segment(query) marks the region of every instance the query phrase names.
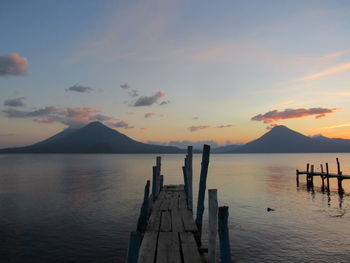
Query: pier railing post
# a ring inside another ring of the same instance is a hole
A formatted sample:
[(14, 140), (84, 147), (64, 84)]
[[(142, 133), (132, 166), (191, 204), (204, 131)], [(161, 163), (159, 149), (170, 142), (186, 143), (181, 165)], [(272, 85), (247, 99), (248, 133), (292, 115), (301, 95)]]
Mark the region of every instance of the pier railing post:
[(164, 175), (160, 175), (160, 192), (163, 187), (164, 181)]
[(336, 158), (337, 166), (337, 170), (338, 178), (337, 176), (338, 184), (338, 191), (341, 192), (343, 191), (342, 184), (342, 172), (340, 168), (340, 163), (338, 158)]
[(330, 187), (329, 174), (329, 167), (327, 162), (326, 164), (326, 175), (327, 183), (327, 187), (328, 193), (330, 191)]
[(227, 206), (222, 206), (224, 207), (219, 207), (218, 218), (218, 231), (219, 235), (220, 245), (221, 263), (232, 263), (231, 259), (230, 244), (229, 240), (228, 219), (228, 215), (229, 215)]
[(155, 166), (153, 166), (152, 169), (153, 174), (152, 179), (152, 193), (153, 201), (156, 200), (158, 194), (157, 191), (158, 187), (157, 186), (158, 179), (157, 181), (157, 167)]
[[(186, 204), (187, 202), (188, 190), (187, 179), (186, 170), (186, 166), (183, 166), (182, 168), (184, 180), (184, 189), (186, 196)], [(186, 164), (186, 160), (185, 158), (185, 162)]]
[(297, 168), (296, 173), (296, 181), (298, 188), (299, 186), (299, 171)]
[(193, 210), (193, 169), (192, 164), (193, 152), (193, 148), (192, 146), (188, 146), (187, 151), (187, 163), (186, 168), (187, 185), (187, 189), (188, 193), (187, 194), (188, 208), (191, 210)]
[(157, 195), (159, 194), (161, 186), (160, 182), (161, 178), (160, 180), (161, 168), (161, 156), (157, 156), (156, 159), (156, 172), (157, 186), (156, 184), (157, 188), (156, 189)]
[(131, 232), (129, 241), (127, 257), (126, 263), (137, 263), (138, 259), (138, 256), (142, 238), (140, 233), (138, 232)]
[(148, 179), (147, 182), (145, 186), (144, 197), (143, 203), (142, 203), (140, 215), (138, 220), (137, 229), (138, 232), (143, 233), (145, 230), (147, 225), (149, 206), (148, 201), (149, 203), (149, 196), (150, 182)]
[(208, 191), (208, 195), (209, 219), (209, 223), (208, 244), (208, 263), (215, 263), (216, 261), (216, 239), (218, 228), (218, 208), (217, 193), (217, 189), (210, 189)]
[(202, 226), (203, 217), (204, 209), (204, 204), (206, 188), (206, 183), (208, 170), (209, 160), (210, 150), (210, 146), (208, 145), (204, 145), (203, 148), (200, 177), (199, 188), (198, 194), (197, 205), (196, 223), (199, 231), (199, 240), (200, 238), (201, 240)]
[(325, 186), (324, 181), (325, 177), (324, 173), (323, 164), (320, 164), (321, 171), (322, 175), (321, 174), (322, 184), (322, 191), (324, 191)]

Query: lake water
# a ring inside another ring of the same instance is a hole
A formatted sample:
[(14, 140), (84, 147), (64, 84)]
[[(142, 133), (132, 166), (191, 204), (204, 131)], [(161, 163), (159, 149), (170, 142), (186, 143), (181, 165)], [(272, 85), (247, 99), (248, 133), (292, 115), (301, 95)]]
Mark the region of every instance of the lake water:
[[(155, 162), (155, 155), (83, 155), (54, 154), (50, 155), (0, 155), (0, 262), (125, 262), (129, 233), (135, 229), (146, 180), (151, 178), (152, 166)], [(307, 191), (304, 176), (300, 176), (300, 187), (296, 186), (295, 169), (305, 170), (306, 162), (314, 163), (318, 169), (321, 162), (329, 162), (331, 171), (336, 172), (335, 158), (340, 157), (343, 173), (350, 174), (350, 154), (245, 154), (222, 155), (211, 155), (207, 184), (207, 188), (218, 188), (219, 205), (228, 205), (230, 214), (229, 223), (232, 258), (237, 262), (350, 262), (350, 196), (350, 180), (344, 180), (345, 196), (338, 196), (336, 179), (331, 179), (332, 190), (329, 195), (321, 192), (321, 181), (315, 178), (315, 191)], [(183, 155), (162, 155), (162, 173), (165, 177), (165, 184), (182, 184), (182, 173)], [(194, 155), (194, 198), (196, 202), (197, 197), (201, 155)], [(206, 243), (207, 214), (205, 214), (203, 243)], [(277, 210), (273, 212), (266, 212), (267, 206)]]

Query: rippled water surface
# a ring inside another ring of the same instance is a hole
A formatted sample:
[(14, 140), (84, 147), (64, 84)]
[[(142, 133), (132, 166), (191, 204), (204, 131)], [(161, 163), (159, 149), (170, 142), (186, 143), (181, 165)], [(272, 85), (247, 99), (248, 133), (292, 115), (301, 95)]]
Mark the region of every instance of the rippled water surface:
[[(129, 233), (135, 229), (146, 180), (151, 178), (151, 168), (155, 161), (155, 155), (0, 155), (0, 262), (125, 262)], [(350, 180), (344, 180), (345, 195), (339, 195), (336, 188), (337, 184), (336, 179), (331, 179), (332, 190), (329, 194), (321, 192), (321, 180), (315, 179), (315, 189), (307, 191), (304, 176), (300, 176), (300, 187), (296, 186), (295, 169), (304, 169), (306, 162), (314, 163), (318, 169), (320, 162), (330, 162), (330, 170), (336, 172), (335, 157), (340, 157), (343, 173), (350, 174), (350, 154), (245, 154), (240, 155), (211, 155), (207, 187), (218, 189), (219, 205), (228, 205), (230, 210), (229, 222), (232, 257), (238, 262), (350, 262)], [(183, 155), (163, 155), (162, 170), (165, 177), (165, 184), (182, 184), (182, 171)], [(196, 202), (200, 167), (200, 155), (194, 155), (194, 198)], [(266, 212), (267, 206), (276, 209), (274, 212)], [(203, 233), (204, 245), (207, 234)]]

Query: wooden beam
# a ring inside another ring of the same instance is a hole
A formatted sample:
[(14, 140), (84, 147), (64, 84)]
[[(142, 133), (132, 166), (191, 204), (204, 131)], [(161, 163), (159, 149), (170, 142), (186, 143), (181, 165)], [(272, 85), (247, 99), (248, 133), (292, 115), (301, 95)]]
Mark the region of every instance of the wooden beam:
[(220, 245), (221, 263), (232, 263), (231, 258), (230, 243), (229, 239), (228, 220), (228, 207), (226, 206), (222, 206), (224, 207), (219, 207), (218, 217), (219, 225), (218, 223), (219, 229), (218, 231), (219, 235)]
[[(196, 223), (199, 231), (199, 239), (201, 238), (202, 225), (204, 209), (204, 204), (206, 188), (206, 183), (208, 170), (209, 160), (210, 150), (210, 146), (208, 145), (204, 145), (203, 148), (200, 177), (199, 188), (198, 194), (197, 205)], [(200, 245), (201, 241), (202, 240), (196, 240)]]
[(218, 208), (217, 193), (217, 189), (209, 189), (208, 192), (209, 199), (208, 200), (209, 214), (208, 245), (208, 263), (215, 263), (216, 261), (216, 237), (218, 229)]

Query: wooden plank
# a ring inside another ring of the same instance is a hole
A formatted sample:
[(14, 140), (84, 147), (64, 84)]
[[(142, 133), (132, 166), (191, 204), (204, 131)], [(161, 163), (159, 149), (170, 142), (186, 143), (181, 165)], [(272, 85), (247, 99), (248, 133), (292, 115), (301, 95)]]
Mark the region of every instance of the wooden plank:
[(160, 232), (159, 235), (158, 245), (157, 249), (157, 253), (156, 262), (159, 263), (181, 263), (181, 257), (179, 240), (178, 233), (168, 232)]
[(178, 201), (179, 203), (178, 205), (179, 209), (186, 209), (187, 207), (186, 195), (185, 192), (181, 192), (179, 193), (179, 197)]
[(180, 233), (180, 239), (182, 251), (183, 258), (183, 262), (186, 263), (198, 263), (202, 262), (198, 250), (195, 240), (192, 233), (185, 232), (181, 232), (183, 233)]
[(170, 208), (171, 202), (171, 198), (170, 200), (168, 196), (167, 199), (164, 200), (160, 207), (160, 210), (163, 211), (168, 211)]
[(172, 227), (172, 231), (175, 232), (183, 232), (185, 231), (183, 223), (181, 214), (179, 210), (177, 209), (172, 209), (171, 211)]
[(154, 210), (156, 211), (152, 211), (151, 215), (148, 221), (148, 225), (147, 226), (146, 231), (153, 231), (158, 232), (160, 228), (161, 212), (160, 210)]
[(198, 229), (193, 219), (193, 216), (191, 210), (187, 209), (181, 209), (180, 212), (181, 210), (182, 219), (185, 231), (188, 231), (193, 232), (198, 231)]
[(170, 232), (172, 230), (171, 217), (170, 211), (162, 211), (161, 222), (160, 231), (163, 232)]
[(143, 238), (139, 252), (138, 263), (154, 263), (155, 260), (157, 243), (158, 233), (156, 232), (146, 232)]

